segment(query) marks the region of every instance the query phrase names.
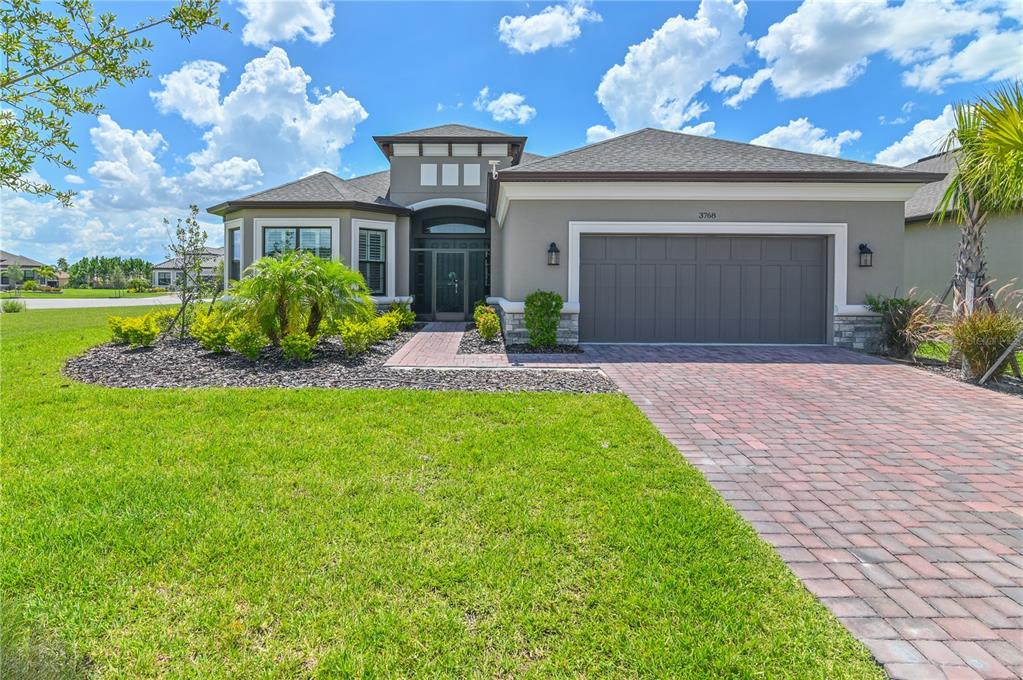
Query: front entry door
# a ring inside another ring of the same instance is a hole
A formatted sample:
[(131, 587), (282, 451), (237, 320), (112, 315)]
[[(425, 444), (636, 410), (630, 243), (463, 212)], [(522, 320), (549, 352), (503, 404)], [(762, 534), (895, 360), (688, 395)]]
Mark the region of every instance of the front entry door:
[(466, 274), (466, 251), (435, 251), (434, 281), (435, 319), (440, 320), (462, 320), (466, 319), (467, 296), (468, 290)]

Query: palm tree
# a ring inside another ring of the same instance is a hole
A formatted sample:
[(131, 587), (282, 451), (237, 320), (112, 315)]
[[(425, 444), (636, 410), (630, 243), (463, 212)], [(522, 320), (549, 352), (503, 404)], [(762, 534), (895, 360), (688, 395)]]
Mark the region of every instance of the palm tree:
[(44, 285), (48, 285), (48, 282), (56, 278), (56, 271), (52, 265), (43, 265), (37, 268), (36, 273), (38, 278), (41, 279)]
[[(957, 301), (967, 300), (967, 287), (972, 283), (980, 299), (986, 299), (990, 293), (986, 276), (983, 242), (984, 228), (990, 217), (1018, 211), (1023, 197), (1023, 86), (1017, 81), (1003, 86), (975, 102), (955, 104), (954, 109), (955, 127), (943, 143), (942, 152), (952, 154), (955, 161), (955, 172), (932, 219), (939, 223), (949, 218), (962, 224), (960, 243), (952, 286)], [(955, 304), (957, 315), (966, 311), (961, 304)]]

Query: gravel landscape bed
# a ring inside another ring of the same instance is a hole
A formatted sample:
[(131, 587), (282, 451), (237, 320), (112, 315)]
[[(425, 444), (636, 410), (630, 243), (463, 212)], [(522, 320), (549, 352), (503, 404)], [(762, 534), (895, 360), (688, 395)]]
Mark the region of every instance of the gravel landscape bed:
[(960, 368), (941, 362), (922, 361), (913, 365), (908, 362), (900, 362), (955, 380), (994, 391), (1002, 392), (1023, 398), (1023, 382), (1010, 375), (1002, 375), (997, 381), (992, 379), (983, 385), (978, 385), (973, 379), (963, 379)]
[(534, 348), (527, 344), (517, 344), (505, 345), (503, 336), (499, 335), (493, 342), (485, 342), (474, 325), (468, 324), (459, 344), (457, 354), (556, 354), (583, 353), (582, 349), (574, 345), (558, 345), (542, 349)]
[(191, 339), (163, 338), (152, 347), (134, 349), (110, 343), (97, 346), (67, 362), (64, 374), (78, 381), (111, 387), (134, 388), (229, 387), (312, 387), (453, 390), (488, 392), (524, 391), (591, 393), (618, 392), (616, 385), (600, 371), (539, 369), (452, 370), (387, 368), (382, 364), (413, 336), (415, 331), (408, 331), (377, 345), (360, 357), (347, 357), (340, 342), (332, 338), (321, 341), (313, 359), (308, 362), (293, 362), (283, 359), (279, 349), (265, 349), (259, 359), (252, 362), (237, 354), (218, 354), (207, 351)]

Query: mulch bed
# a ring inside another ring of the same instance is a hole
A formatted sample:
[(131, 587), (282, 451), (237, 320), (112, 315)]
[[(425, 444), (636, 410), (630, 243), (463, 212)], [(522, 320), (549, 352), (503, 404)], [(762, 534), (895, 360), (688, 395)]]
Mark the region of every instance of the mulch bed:
[(252, 362), (237, 354), (215, 354), (204, 349), (191, 339), (163, 338), (152, 347), (132, 349), (110, 343), (95, 347), (67, 362), (63, 371), (68, 377), (82, 382), (123, 388), (240, 387), (311, 387), (446, 390), (489, 392), (527, 391), (537, 392), (611, 393), (619, 390), (601, 371), (536, 369), (520, 370), (448, 370), (389, 368), (383, 366), (387, 359), (414, 335), (415, 330), (400, 333), (393, 338), (377, 345), (361, 356), (349, 358), (338, 339), (330, 338), (321, 341), (312, 360), (308, 362), (285, 361), (279, 349), (266, 348), (258, 359)]
[(946, 363), (929, 359), (917, 359), (917, 363), (883, 356), (884, 359), (930, 372), (954, 380), (979, 387), (1016, 396), (1023, 397), (1023, 382), (1010, 375), (1002, 375), (997, 381), (993, 378), (983, 385), (979, 385), (972, 379), (963, 379), (961, 369), (957, 366), (952, 366)]
[(557, 354), (582, 353), (582, 349), (574, 345), (558, 345), (546, 348), (535, 348), (527, 344), (517, 344), (505, 345), (503, 336), (499, 335), (494, 341), (488, 342), (484, 341), (477, 330), (472, 324), (468, 324), (459, 344), (458, 354)]

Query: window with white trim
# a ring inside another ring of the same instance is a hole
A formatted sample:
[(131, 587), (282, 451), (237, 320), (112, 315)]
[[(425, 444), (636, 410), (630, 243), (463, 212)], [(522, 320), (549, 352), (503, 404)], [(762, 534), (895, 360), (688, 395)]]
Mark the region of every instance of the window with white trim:
[(331, 229), (327, 227), (263, 227), (263, 237), (264, 255), (277, 255), (287, 251), (298, 250), (309, 252), (322, 259), (328, 260), (332, 258), (331, 241)]
[(420, 165), (421, 173), (421, 186), (437, 186), (437, 163), (424, 163)]
[(455, 163), (446, 163), (442, 165), (442, 184), (445, 186), (458, 186), (459, 182), (459, 165)]
[(380, 296), (386, 295), (386, 260), (387, 240), (385, 231), (369, 229), (359, 229), (359, 270), (372, 294)]
[(171, 272), (159, 271), (157, 274), (157, 285), (163, 287), (170, 286), (172, 281), (172, 276)]

